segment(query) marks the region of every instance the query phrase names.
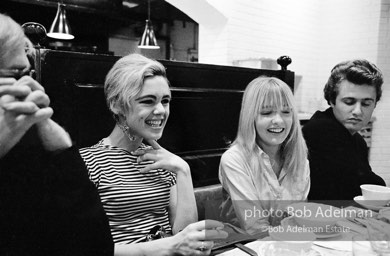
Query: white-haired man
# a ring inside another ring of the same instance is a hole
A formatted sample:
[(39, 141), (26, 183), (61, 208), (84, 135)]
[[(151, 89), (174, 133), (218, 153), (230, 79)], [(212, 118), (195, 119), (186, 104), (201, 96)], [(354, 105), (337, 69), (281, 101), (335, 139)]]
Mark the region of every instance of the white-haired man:
[(105, 213), (100, 203), (100, 199), (94, 186), (89, 180), (84, 163), (67, 132), (50, 118), (54, 112), (49, 106), (50, 100), (43, 87), (36, 81), (27, 75), (30, 71), (31, 67), (26, 54), (26, 46), (29, 42), (25, 36), (20, 25), (6, 15), (0, 14), (0, 255), (113, 255), (113, 243)]

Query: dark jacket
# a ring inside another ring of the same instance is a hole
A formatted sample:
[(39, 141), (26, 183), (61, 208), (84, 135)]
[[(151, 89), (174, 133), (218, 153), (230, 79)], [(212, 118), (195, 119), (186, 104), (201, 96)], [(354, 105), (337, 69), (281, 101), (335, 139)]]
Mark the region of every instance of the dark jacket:
[(325, 112), (317, 111), (303, 128), (303, 132), (309, 151), (309, 157), (311, 177), (311, 188), (308, 199), (313, 200), (351, 200), (356, 196), (361, 195), (360, 184), (372, 184), (385, 185), (384, 179), (372, 172), (368, 159), (368, 149), (365, 141), (359, 133), (351, 134), (334, 116), (332, 108), (328, 108)]
[(90, 182), (85, 165), (79, 154), (78, 149), (73, 147), (67, 150), (55, 154), (47, 152), (41, 147), (35, 129), (30, 129), (21, 142), (0, 160), (0, 255), (72, 255), (76, 256), (93, 255), (102, 255), (113, 256), (114, 247), (107, 218), (100, 202), (100, 198), (94, 185)]

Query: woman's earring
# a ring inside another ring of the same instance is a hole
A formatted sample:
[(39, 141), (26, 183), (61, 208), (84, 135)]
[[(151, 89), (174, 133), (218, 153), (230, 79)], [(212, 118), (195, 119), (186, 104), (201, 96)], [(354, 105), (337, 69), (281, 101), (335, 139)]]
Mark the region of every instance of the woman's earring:
[(118, 125), (124, 133), (129, 139), (131, 141), (135, 141), (136, 139), (136, 137), (135, 136), (130, 134), (129, 130), (129, 126), (127, 125), (118, 124)]

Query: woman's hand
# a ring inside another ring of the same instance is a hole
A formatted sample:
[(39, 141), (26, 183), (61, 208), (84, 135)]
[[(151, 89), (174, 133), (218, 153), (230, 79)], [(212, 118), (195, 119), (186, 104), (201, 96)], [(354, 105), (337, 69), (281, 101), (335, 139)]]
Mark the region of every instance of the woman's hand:
[(209, 255), (214, 244), (213, 240), (225, 239), (228, 235), (228, 233), (222, 230), (224, 226), (221, 222), (213, 220), (204, 220), (189, 225), (183, 230), (171, 238), (173, 242), (172, 255)]
[(139, 149), (131, 154), (138, 156), (137, 162), (139, 163), (145, 161), (150, 161), (153, 163), (148, 164), (139, 171), (142, 173), (146, 173), (152, 170), (161, 169), (170, 171), (176, 175), (176, 185), (172, 186), (171, 189), (169, 209), (169, 217), (172, 228), (173, 234), (175, 234), (180, 230), (184, 229), (188, 225), (198, 220), (196, 204), (193, 188), (192, 180), (189, 166), (183, 159), (163, 148), (154, 140), (147, 140), (151, 147), (144, 149)]
[(165, 255), (169, 256), (174, 255), (181, 255), (185, 256), (196, 255), (209, 255), (214, 244), (213, 240), (225, 239), (229, 234), (221, 229), (223, 229), (223, 223), (213, 220), (204, 220), (189, 225), (176, 235), (143, 243), (127, 244), (115, 244), (115, 256), (121, 256), (160, 255)]
[(163, 169), (171, 171), (177, 174), (177, 173), (181, 171), (189, 173), (190, 170), (188, 165), (183, 159), (176, 155), (163, 148), (154, 140), (146, 140), (151, 147), (144, 149), (138, 149), (131, 154), (138, 156), (137, 162), (139, 163), (145, 161), (152, 161), (155, 162), (147, 166), (139, 171), (143, 173), (153, 170), (158, 169)]

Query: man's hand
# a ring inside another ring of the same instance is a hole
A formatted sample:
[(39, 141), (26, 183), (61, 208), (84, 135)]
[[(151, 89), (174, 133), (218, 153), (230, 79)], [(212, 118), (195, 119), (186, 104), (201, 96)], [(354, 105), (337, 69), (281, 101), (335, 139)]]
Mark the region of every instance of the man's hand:
[(17, 134), (20, 133), (24, 133), (34, 124), (50, 118), (54, 111), (48, 107), (50, 102), (49, 97), (45, 94), (42, 86), (30, 77), (24, 77), (17, 81), (13, 78), (0, 78), (0, 109), (1, 107), (0, 117), (2, 121), (2, 129), (9, 129)]
[(6, 154), (11, 149), (15, 146), (31, 126), (46, 119), (50, 118), (53, 112), (50, 108), (41, 109), (32, 101), (45, 102), (40, 95), (31, 95), (33, 101), (20, 100), (25, 99), (32, 93), (31, 87), (27, 85), (14, 86), (17, 81), (12, 78), (0, 78), (0, 158)]
[(68, 148), (72, 145), (70, 137), (60, 126), (50, 119), (54, 111), (49, 107), (50, 101), (48, 95), (44, 92), (44, 88), (36, 81), (30, 77), (26, 76), (16, 81), (14, 78), (0, 78), (0, 145), (3, 147), (0, 150), (0, 157), (7, 153), (20, 139), (32, 125), (36, 124), (38, 128), (38, 133), (43, 145), (47, 150), (51, 151)]

